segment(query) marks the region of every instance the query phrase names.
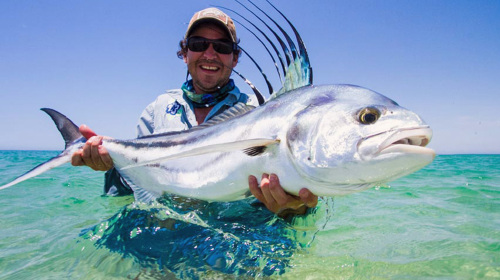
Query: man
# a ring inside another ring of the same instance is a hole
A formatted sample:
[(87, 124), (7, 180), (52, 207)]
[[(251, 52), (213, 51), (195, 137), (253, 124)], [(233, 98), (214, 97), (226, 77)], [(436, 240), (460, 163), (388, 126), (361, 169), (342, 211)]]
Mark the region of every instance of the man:
[[(184, 38), (180, 43), (179, 57), (183, 59), (187, 66), (188, 74), (193, 78), (185, 82), (180, 89), (171, 90), (160, 96), (144, 110), (140, 118), (138, 126), (138, 137), (159, 133), (171, 131), (185, 130), (204, 122), (239, 102), (252, 103), (252, 98), (238, 90), (230, 76), (233, 68), (237, 65), (240, 52), (234, 24), (230, 17), (216, 8), (208, 8), (194, 14), (190, 22)], [(262, 174), (260, 185), (256, 177), (250, 175), (248, 180), (251, 193), (271, 211), (282, 216), (286, 214), (304, 214), (308, 207), (316, 207), (318, 198), (305, 188), (301, 190), (298, 197), (286, 193), (281, 186), (278, 177), (274, 174)], [(108, 186), (111, 179), (119, 182), (113, 174), (119, 175), (113, 168), (113, 163), (106, 149), (101, 145), (103, 136), (99, 136), (86, 126), (82, 125), (79, 130), (88, 140), (82, 149), (74, 153), (71, 161), (74, 166), (86, 165), (95, 170), (108, 171), (106, 178)]]

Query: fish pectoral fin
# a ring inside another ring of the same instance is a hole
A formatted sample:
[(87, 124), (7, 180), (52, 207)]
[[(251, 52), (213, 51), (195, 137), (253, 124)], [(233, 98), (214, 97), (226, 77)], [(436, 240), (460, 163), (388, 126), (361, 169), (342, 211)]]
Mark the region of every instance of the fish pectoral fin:
[(137, 163), (133, 164), (120, 168), (120, 170), (124, 170), (130, 168), (148, 165), (160, 163), (165, 161), (177, 159), (186, 157), (197, 156), (212, 153), (219, 152), (223, 152), (242, 151), (249, 155), (254, 156), (258, 155), (264, 152), (266, 148), (270, 145), (276, 144), (280, 142), (280, 139), (276, 138), (271, 139), (261, 138), (257, 138), (231, 142), (216, 144), (199, 147), (189, 150), (165, 156), (160, 157), (156, 159), (143, 161), (139, 160)]
[(267, 146), (257, 146), (253, 147), (247, 148), (243, 150), (244, 153), (250, 156), (257, 156), (263, 154), (267, 148)]

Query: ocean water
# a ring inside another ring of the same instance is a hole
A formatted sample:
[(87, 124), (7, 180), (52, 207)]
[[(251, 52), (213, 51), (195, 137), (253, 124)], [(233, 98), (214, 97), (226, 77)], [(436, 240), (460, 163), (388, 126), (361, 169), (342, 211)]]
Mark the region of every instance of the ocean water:
[[(134, 203), (132, 197), (110, 197), (102, 195), (103, 174), (84, 167), (63, 166), (0, 192), (0, 279), (226, 279), (243, 278), (312, 279), (500, 279), (500, 155), (440, 155), (427, 167), (411, 175), (385, 185), (352, 195), (323, 200), (318, 210), (307, 218), (284, 221), (257, 207), (250, 207), (244, 202), (213, 204), (196, 201), (176, 203), (176, 199), (166, 199), (160, 204), (148, 206)], [(58, 153), (54, 151), (0, 151), (0, 185)]]

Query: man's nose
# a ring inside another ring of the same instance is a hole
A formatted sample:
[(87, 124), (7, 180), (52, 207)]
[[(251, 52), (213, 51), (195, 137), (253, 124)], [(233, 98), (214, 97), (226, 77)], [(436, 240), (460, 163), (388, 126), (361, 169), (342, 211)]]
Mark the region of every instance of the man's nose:
[(216, 56), (216, 52), (213, 47), (213, 44), (211, 43), (209, 43), (209, 47), (204, 51), (204, 56), (207, 58), (212, 59), (210, 58), (215, 58)]

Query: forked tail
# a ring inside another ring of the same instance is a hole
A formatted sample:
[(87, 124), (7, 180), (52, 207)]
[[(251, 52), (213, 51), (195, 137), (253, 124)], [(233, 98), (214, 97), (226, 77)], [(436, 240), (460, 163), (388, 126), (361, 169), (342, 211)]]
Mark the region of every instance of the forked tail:
[(86, 140), (79, 131), (79, 129), (72, 121), (62, 114), (52, 109), (46, 108), (42, 108), (41, 110), (47, 113), (52, 118), (63, 138), (65, 142), (65, 149), (57, 156), (35, 167), (7, 184), (0, 186), (0, 190), (7, 188), (33, 177), (45, 172), (53, 168), (61, 165), (70, 162), (72, 154), (84, 144)]

